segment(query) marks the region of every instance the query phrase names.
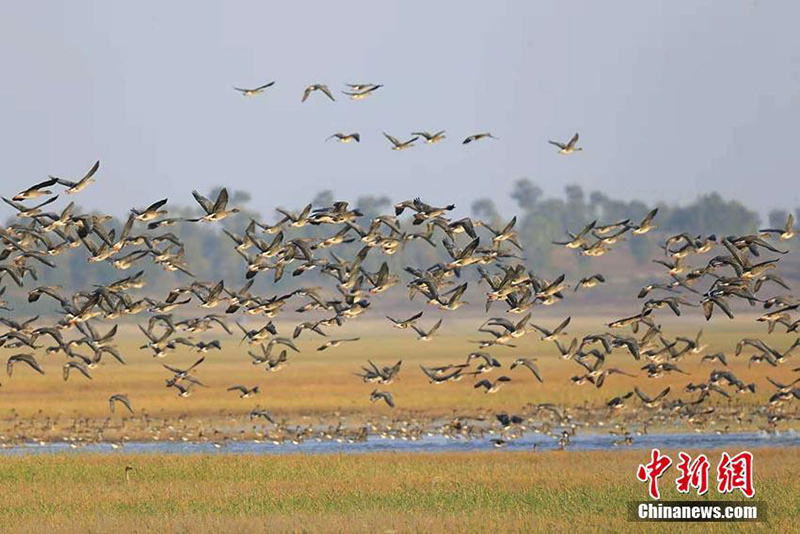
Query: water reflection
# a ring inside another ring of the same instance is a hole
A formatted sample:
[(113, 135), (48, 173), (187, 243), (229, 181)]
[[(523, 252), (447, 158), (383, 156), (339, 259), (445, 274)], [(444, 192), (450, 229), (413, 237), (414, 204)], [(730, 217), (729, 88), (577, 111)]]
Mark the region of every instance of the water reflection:
[[(496, 447), (490, 438), (452, 439), (436, 435), (415, 440), (392, 439), (377, 437), (354, 443), (310, 440), (296, 444), (289, 443), (281, 444), (247, 441), (229, 441), (224, 443), (168, 442), (128, 442), (121, 446), (104, 443), (87, 444), (76, 448), (67, 443), (59, 442), (53, 443), (17, 445), (0, 448), (0, 454), (104, 453), (165, 454), (219, 453), (236, 454), (276, 454), (299, 453), (315, 454), (389, 452), (448, 452), (488, 450)], [(800, 447), (800, 433), (793, 430), (770, 435), (764, 432), (747, 432), (720, 434), (698, 433), (657, 433), (635, 436), (629, 444), (621, 445), (618, 438), (609, 435), (588, 433), (571, 438), (567, 449), (579, 451), (627, 449), (648, 449), (656, 447), (663, 449), (747, 449), (763, 447)], [(520, 438), (509, 441), (503, 445), (502, 450), (553, 450), (559, 448), (558, 440), (551, 437), (535, 434), (527, 434)]]

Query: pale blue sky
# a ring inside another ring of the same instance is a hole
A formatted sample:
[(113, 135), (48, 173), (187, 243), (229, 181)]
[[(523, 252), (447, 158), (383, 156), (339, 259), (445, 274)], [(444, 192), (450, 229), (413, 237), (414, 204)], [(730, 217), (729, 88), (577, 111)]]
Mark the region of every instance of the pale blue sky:
[[(332, 188), (340, 198), (351, 200), (363, 193), (388, 194), (394, 201), (420, 195), (434, 203), (454, 201), (464, 209), (476, 196), (495, 196), (505, 208), (512, 181), (526, 175), (554, 195), (570, 182), (625, 198), (690, 200), (713, 189), (760, 209), (799, 206), (797, 129), (800, 122), (800, 3), (792, 0), (614, 1), (502, 1), (215, 2), (95, 1), (6, 3), (0, 18), (0, 62), (4, 70), (0, 93), (0, 193), (10, 195), (49, 174), (80, 175), (96, 158), (103, 161), (98, 183), (80, 196), (80, 204), (117, 213), (167, 195), (173, 203), (189, 203), (191, 188), (206, 190), (218, 184), (252, 191), (261, 209), (305, 203), (319, 189)], [(448, 141), (393, 153), (380, 131), (403, 137), (415, 129), (447, 129)], [(347, 81), (382, 83), (386, 86), (366, 101), (351, 102), (338, 92)], [(580, 130), (584, 153), (562, 157), (545, 141), (566, 138)], [(336, 104), (318, 95), (301, 105), (303, 87), (316, 82), (329, 84), (338, 94)], [(230, 87), (256, 85), (273, 80), (278, 83), (264, 96), (245, 100)], [(343, 145), (323, 140), (334, 131), (360, 131), (361, 145)], [(488, 129), (501, 139), (463, 147), (460, 142), (467, 134)]]

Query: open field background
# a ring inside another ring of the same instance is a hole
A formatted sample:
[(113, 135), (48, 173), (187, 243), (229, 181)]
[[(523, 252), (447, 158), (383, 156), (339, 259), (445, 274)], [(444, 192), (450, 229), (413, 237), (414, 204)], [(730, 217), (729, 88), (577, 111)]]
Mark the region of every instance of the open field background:
[[(500, 347), (488, 350), (504, 367), (476, 378), (468, 377), (459, 382), (432, 386), (419, 367), (463, 362), (470, 351), (476, 350), (474, 329), (480, 320), (445, 323), (441, 333), (428, 342), (417, 341), (413, 332), (393, 330), (387, 322), (367, 317), (352, 328), (348, 324), (336, 337), (362, 336), (362, 341), (319, 352), (315, 349), (326, 339), (306, 332), (298, 341), (299, 353), (289, 352), (289, 364), (274, 374), (254, 365), (236, 336), (204, 336), (223, 340), (223, 351), (211, 351), (195, 373), (208, 387), (195, 389), (189, 398), (181, 398), (163, 382), (171, 375), (161, 364), (166, 363), (183, 368), (198, 359), (198, 353), (183, 348), (163, 358), (153, 358), (149, 352), (137, 350), (144, 336), (128, 327), (119, 335), (118, 346), (129, 364), (124, 366), (109, 358), (103, 360), (89, 381), (75, 372), (66, 383), (60, 377), (64, 356), (40, 356), (46, 374), (42, 376), (25, 367), (17, 366), (12, 377), (5, 377), (0, 392), (0, 427), (6, 432), (20, 420), (34, 420), (40, 424), (37, 435), (55, 437), (77, 419), (109, 420), (112, 426), (143, 417), (167, 420), (195, 418), (203, 426), (232, 417), (245, 417), (255, 407), (269, 409), (275, 417), (297, 424), (308, 424), (313, 420), (335, 421), (339, 417), (371, 418), (390, 417), (404, 418), (491, 414), (500, 411), (517, 412), (529, 403), (552, 403), (566, 407), (602, 407), (608, 399), (631, 390), (635, 385), (653, 396), (667, 386), (672, 388), (667, 400), (696, 397), (683, 391), (685, 384), (707, 380), (710, 370), (723, 368), (719, 362), (701, 363), (699, 355), (687, 355), (678, 365), (690, 375), (673, 374), (650, 380), (626, 351), (617, 348), (609, 357), (606, 367), (617, 367), (636, 375), (636, 379), (613, 374), (599, 390), (590, 384), (575, 387), (569, 378), (584, 371), (578, 364), (560, 358), (553, 343), (541, 341), (535, 333), (523, 337), (517, 349)], [(764, 404), (774, 390), (765, 377), (786, 383), (799, 376), (791, 362), (773, 368), (765, 363), (748, 366), (749, 350), (737, 358), (733, 354), (736, 343), (744, 337), (761, 337), (780, 349), (788, 347), (796, 337), (776, 333), (766, 337), (765, 326), (739, 319), (729, 322), (718, 321), (703, 334), (707, 354), (719, 351), (727, 353), (730, 370), (746, 383), (756, 383), (757, 394), (734, 395), (732, 402), (746, 406)], [(404, 360), (398, 381), (380, 388), (393, 393), (397, 407), (393, 410), (382, 403), (370, 403), (368, 394), (375, 388), (354, 375), (368, 359), (385, 366)], [(513, 378), (497, 394), (487, 395), (472, 386), (483, 377), (494, 379), (502, 374)], [(540, 384), (526, 368), (508, 369), (510, 363), (519, 356), (536, 357), (545, 381)], [(128, 394), (137, 412), (133, 416), (121, 409), (110, 415), (107, 398), (114, 393)], [(682, 335), (694, 337), (697, 320), (663, 323), (667, 337)], [(576, 319), (568, 330), (572, 337), (603, 330), (599, 319)], [(234, 384), (259, 385), (262, 393), (246, 399), (224, 389)], [(635, 397), (621, 413), (634, 419), (645, 409)], [(552, 326), (561, 320), (562, 316), (533, 317), (533, 321)], [(715, 394), (709, 404), (726, 407), (731, 402)], [(115, 438), (137, 439), (118, 428)], [(786, 404), (785, 414), (797, 414), (793, 403)], [(279, 332), (290, 332), (290, 324), (278, 324)], [(427, 325), (437, 317), (425, 317), (420, 323)], [(714, 430), (713, 423), (704, 430)]]
[[(499, 451), (482, 453), (289, 456), (175, 456), (71, 455), (0, 457), (0, 521), (4, 532), (124, 531), (129, 532), (176, 531), (209, 532), (421, 532), (444, 531), (475, 532), (571, 532), (582, 531), (615, 532), (631, 530), (647, 532), (795, 532), (800, 492), (800, 480), (795, 476), (800, 454), (796, 449), (758, 450), (755, 459), (756, 499), (768, 504), (768, 522), (744, 524), (628, 523), (627, 502), (647, 499), (646, 485), (635, 480), (636, 467), (647, 459), (645, 451), (516, 453)], [(661, 478), (662, 500), (686, 500), (674, 491), (674, 469)], [(126, 464), (134, 468), (128, 483), (123, 476)], [(719, 498), (712, 490), (709, 499)]]

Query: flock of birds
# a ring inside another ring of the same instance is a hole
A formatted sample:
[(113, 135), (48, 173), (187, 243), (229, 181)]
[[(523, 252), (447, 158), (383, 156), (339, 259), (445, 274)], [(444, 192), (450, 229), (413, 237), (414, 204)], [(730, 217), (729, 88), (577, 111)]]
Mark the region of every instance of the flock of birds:
[[(442, 130), (434, 132), (423, 131), (411, 132), (409, 139), (403, 141), (383, 131), (384, 137), (392, 144), (392, 150), (400, 151), (414, 147), (416, 142), (422, 138), (426, 144), (438, 143), (446, 138), (446, 130)], [(375, 94), (384, 85), (368, 83), (348, 83), (342, 93), (352, 100), (363, 100)], [(309, 97), (317, 91), (332, 101), (336, 100), (327, 84), (312, 84), (304, 89), (301, 102), (306, 102)], [(580, 134), (576, 133), (568, 142), (548, 141), (559, 149), (559, 153), (568, 154), (582, 150), (577, 144)], [(268, 89), (274, 86), (277, 82), (273, 81), (254, 88), (246, 88), (234, 87), (234, 89), (246, 97), (253, 97), (263, 94)], [(357, 132), (346, 133), (336, 132), (326, 138), (326, 141), (334, 139), (342, 143), (361, 142), (361, 134)], [(486, 139), (499, 139), (490, 132), (480, 132), (469, 135), (462, 140), (462, 144), (468, 144)]]
[[(0, 348), (14, 352), (6, 359), (8, 377), (22, 366), (44, 375), (37, 349), (50, 358), (63, 355), (63, 380), (79, 375), (91, 380), (93, 369), (106, 357), (127, 364), (115, 343), (119, 320), (141, 316), (142, 349), (161, 359), (183, 346), (203, 354), (186, 369), (165, 363), (166, 386), (185, 398), (204, 385), (198, 376), (208, 352), (225, 350), (220, 340), (196, 341), (192, 335), (220, 330), (233, 336), (233, 323), (240, 330), (253, 364), (274, 372), (282, 369), (299, 350), (294, 341), (304, 334), (320, 338), (319, 352), (360, 341), (359, 337), (334, 337), (330, 332), (368, 312), (373, 297), (405, 281), (410, 299), (449, 313), (469, 304), (463, 299), (470, 285), (485, 289), (485, 313), (500, 305), (503, 311), (480, 324), (478, 347), (462, 361), (420, 368), (433, 386), (471, 378), (477, 391), (495, 393), (520, 373), (529, 373), (537, 383), (546, 381), (535, 357), (517, 357), (502, 376), (493, 376), (503, 365), (489, 350), (515, 347), (524, 336), (537, 334), (577, 370), (570, 382), (601, 388), (618, 374), (649, 379), (684, 374), (680, 362), (691, 355), (717, 366), (702, 383), (688, 383), (684, 390), (694, 398), (670, 398), (671, 388), (648, 394), (643, 386), (609, 399), (601, 409), (557, 406), (553, 404), (526, 405), (520, 413), (477, 417), (458, 416), (439, 425), (436, 432), (449, 437), (474, 437), (488, 431), (499, 434), (492, 442), (499, 447), (530, 430), (552, 435), (565, 448), (579, 425), (604, 425), (610, 413), (619, 414), (636, 397), (645, 411), (627, 423), (649, 426), (678, 421), (703, 428), (711, 421), (738, 424), (762, 417), (771, 431), (781, 421), (795, 418), (787, 407), (800, 396), (797, 380), (768, 379), (774, 391), (764, 406), (714, 406), (709, 400), (755, 393), (757, 384), (744, 382), (727, 369), (729, 354), (707, 354), (701, 331), (696, 337), (668, 336), (655, 317), (658, 312), (680, 316), (687, 307), (701, 308), (707, 321), (719, 312), (733, 319), (734, 301), (764, 309), (757, 321), (767, 323), (769, 335), (780, 327), (790, 334), (800, 331), (797, 300), (787, 293), (774, 294), (775, 289), (791, 290), (776, 268), (785, 251), (779, 245), (796, 237), (792, 216), (783, 227), (740, 236), (696, 236), (684, 233), (667, 237), (661, 246), (666, 279), (640, 289), (641, 306), (632, 315), (609, 321), (601, 331), (569, 338), (570, 316), (552, 326), (532, 323), (533, 308), (554, 305), (566, 299), (568, 289), (587, 291), (607, 281), (600, 272), (568, 284), (563, 274), (549, 280), (526, 268), (514, 218), (502, 227), (468, 217), (452, 219), (453, 205), (431, 206), (417, 198), (395, 204), (393, 214), (379, 215), (363, 226), (363, 213), (344, 202), (315, 207), (310, 204), (298, 212), (278, 209), (279, 219), (274, 225), (251, 219), (242, 236), (224, 229), (243, 262), (244, 286), (235, 289), (223, 281), (199, 281), (184, 259), (184, 243), (167, 227), (184, 224), (212, 224), (238, 214), (224, 187), (213, 200), (192, 192), (202, 214), (193, 218), (169, 216), (166, 198), (131, 212), (120, 232), (108, 227), (111, 216), (78, 212), (73, 201), (56, 212), (44, 211), (63, 194), (76, 195), (94, 183), (100, 162), (79, 179), (50, 178), (2, 200), (16, 211), (19, 222), (0, 228), (0, 308), (12, 312), (2, 298), (9, 283), (25, 289), (29, 303), (48, 298), (60, 308), (56, 319), (0, 317), (6, 330), (0, 337)], [(90, 264), (106, 263), (123, 272), (148, 261), (168, 272), (182, 272), (187, 283), (173, 289), (162, 299), (134, 294), (147, 284), (144, 268), (107, 284), (69, 294), (59, 286), (36, 285), (39, 268), (55, 269), (54, 257), (74, 249), (85, 249)], [(432, 422), (419, 417), (349, 430), (342, 426), (293, 428), (258, 407), (247, 415), (271, 423), (275, 442), (321, 439), (364, 440), (370, 432), (412, 440), (430, 432)], [(602, 256), (623, 240), (640, 237), (656, 228), (657, 208), (638, 221), (592, 222), (554, 244), (590, 257)], [(297, 279), (314, 269), (332, 282), (333, 298), (319, 287), (303, 285), (284, 294), (260, 295), (252, 291), (255, 278), (269, 272), (276, 283), (287, 273)], [(765, 363), (780, 370), (800, 344), (800, 338), (783, 349), (763, 339), (743, 338), (736, 346), (735, 357), (748, 350), (750, 364)], [(402, 361), (384, 367), (369, 360), (355, 375), (376, 386), (368, 400), (397, 406), (389, 387), (401, 373)], [(439, 250), (446, 259), (431, 266), (404, 266), (404, 272), (392, 272), (386, 258), (416, 241)], [(422, 342), (430, 340), (443, 328), (443, 319), (424, 327), (424, 309), (407, 317), (386, 317), (394, 328), (410, 331)], [(297, 324), (290, 334), (279, 333), (273, 321), (291, 302), (299, 313), (316, 317)], [(420, 137), (432, 144), (445, 138), (445, 132), (416, 132), (408, 142), (386, 135), (397, 150), (410, 147)], [(135, 400), (121, 391), (107, 399), (112, 414), (120, 407), (135, 415)], [(350, 83), (345, 94), (356, 101), (374, 94), (382, 85)], [(234, 384), (227, 390), (245, 399), (260, 394), (258, 385)], [(636, 376), (608, 362), (629, 357), (642, 365)], [(307, 226), (332, 229), (329, 238), (303, 237), (301, 229)], [(566, 143), (552, 142), (565, 155), (579, 150), (577, 133)], [(351, 258), (337, 253), (337, 246), (359, 242), (362, 248)], [(328, 86), (317, 84), (305, 89), (303, 102), (317, 91), (334, 100)], [(238, 317), (264, 318), (264, 326), (246, 327)], [(621, 445), (633, 439), (625, 424), (617, 425)], [(246, 96), (256, 96), (275, 82), (251, 89), (235, 88)], [(331, 135), (342, 142), (360, 141), (358, 133)], [(488, 132), (466, 137), (465, 143), (494, 137)], [(709, 253), (714, 255), (694, 268), (687, 263)], [(188, 317), (195, 308), (201, 316)]]

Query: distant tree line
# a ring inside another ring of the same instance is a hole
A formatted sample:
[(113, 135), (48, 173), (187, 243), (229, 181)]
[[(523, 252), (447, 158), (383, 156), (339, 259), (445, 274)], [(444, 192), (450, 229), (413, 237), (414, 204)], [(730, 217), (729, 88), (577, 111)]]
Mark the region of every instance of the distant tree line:
[[(535, 270), (551, 269), (556, 248), (551, 241), (565, 238), (567, 229), (575, 233), (593, 219), (606, 224), (628, 219), (635, 223), (642, 219), (654, 206), (638, 200), (627, 201), (614, 199), (597, 190), (587, 195), (579, 185), (567, 185), (563, 199), (546, 197), (541, 188), (527, 178), (516, 181), (510, 194), (518, 208), (517, 228), (520, 242), (524, 249), (524, 261)], [(252, 219), (271, 224), (277, 223), (278, 215), (262, 215), (251, 204), (251, 195), (243, 191), (232, 191), (229, 204), (242, 209), (240, 215), (213, 225), (183, 223), (154, 230), (153, 234), (174, 233), (185, 245), (185, 260), (194, 275), (203, 280), (223, 280), (233, 286), (245, 283), (245, 262), (234, 249), (235, 244), (222, 229), (241, 236)], [(649, 264), (665, 235), (686, 232), (695, 235), (725, 235), (753, 233), (762, 225), (758, 214), (737, 200), (725, 200), (716, 192), (699, 197), (689, 205), (679, 206), (659, 202), (658, 230), (643, 238), (630, 239), (619, 247), (626, 247), (637, 265)], [(148, 276), (147, 294), (165, 296), (170, 289), (186, 281), (186, 274), (165, 272), (148, 260), (143, 260), (127, 271), (119, 271), (106, 262), (99, 265), (87, 263), (88, 252), (81, 247), (55, 257), (57, 269), (39, 268), (39, 285), (61, 285), (71, 291), (91, 288), (94, 284), (105, 284), (143, 269), (147, 274), (161, 272), (159, 276)], [(427, 267), (443, 260), (442, 233), (437, 230), (434, 234), (435, 249), (423, 240), (414, 240), (392, 256), (370, 255), (364, 268), (376, 270), (386, 260), (394, 272), (400, 272), (405, 265)], [(393, 212), (391, 200), (385, 196), (365, 195), (356, 199), (355, 204), (364, 214), (357, 223), (366, 228), (374, 217)], [(472, 202), (471, 215), (495, 227), (503, 227), (514, 214), (501, 214), (492, 198), (482, 198)], [(275, 285), (271, 272), (259, 274), (254, 290), (270, 293), (293, 289), (298, 283), (288, 269), (283, 278)], [(288, 230), (292, 237), (328, 238), (335, 232), (328, 225)], [(353, 241), (332, 249), (342, 257), (352, 257), (364, 246), (355, 232), (351, 232)], [(176, 206), (169, 204), (170, 217), (197, 217), (198, 208)], [(318, 192), (312, 202), (314, 207), (330, 206), (336, 199), (333, 191)], [(789, 213), (774, 209), (769, 215), (768, 226), (782, 228)], [(575, 253), (575, 270), (584, 271), (592, 260)], [(301, 277), (304, 284), (312, 283), (321, 276), (317, 269)], [(124, 221), (114, 217), (106, 226), (119, 234)], [(425, 233), (426, 227), (406, 224), (404, 231)], [(320, 257), (327, 257), (327, 252), (319, 250)], [(209, 197), (216, 198), (219, 187)], [(266, 242), (273, 236), (262, 235)], [(795, 212), (800, 220), (800, 207)], [(9, 219), (7, 224), (20, 221)]]
[[(592, 220), (607, 224), (628, 219), (634, 223), (639, 222), (654, 206), (659, 208), (657, 222), (659, 229), (655, 236), (685, 232), (695, 235), (720, 235), (745, 234), (757, 231), (761, 222), (758, 214), (737, 200), (725, 200), (717, 193), (705, 194), (686, 206), (675, 206), (660, 202), (655, 205), (649, 205), (639, 200), (625, 201), (611, 198), (603, 192), (593, 191), (588, 196), (579, 185), (566, 185), (564, 198), (547, 198), (540, 187), (528, 179), (523, 178), (514, 183), (511, 196), (520, 210), (517, 227), (531, 266), (543, 268), (549, 265), (553, 250), (552, 241), (565, 237), (565, 230), (577, 231)], [(482, 198), (472, 203), (473, 216), (501, 225), (504, 220), (492, 199)], [(652, 257), (655, 239), (633, 239), (628, 241), (630, 252), (638, 263), (642, 264)], [(788, 213), (782, 210), (773, 210), (769, 216), (770, 227), (784, 227)], [(579, 262), (589, 262), (587, 258), (581, 258)], [(800, 206), (794, 211), (800, 216)]]

